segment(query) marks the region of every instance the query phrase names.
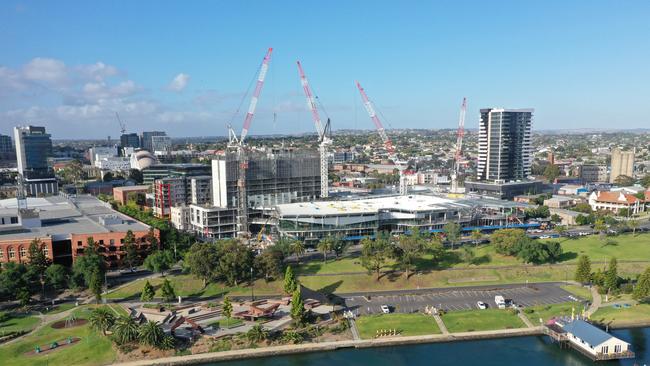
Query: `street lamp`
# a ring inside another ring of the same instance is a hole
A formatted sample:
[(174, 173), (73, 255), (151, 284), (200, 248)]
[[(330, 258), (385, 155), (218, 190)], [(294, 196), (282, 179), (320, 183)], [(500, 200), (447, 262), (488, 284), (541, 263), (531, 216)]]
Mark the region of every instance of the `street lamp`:
[(251, 301), (254, 301), (254, 289), (253, 272), (253, 267), (250, 268), (251, 282)]

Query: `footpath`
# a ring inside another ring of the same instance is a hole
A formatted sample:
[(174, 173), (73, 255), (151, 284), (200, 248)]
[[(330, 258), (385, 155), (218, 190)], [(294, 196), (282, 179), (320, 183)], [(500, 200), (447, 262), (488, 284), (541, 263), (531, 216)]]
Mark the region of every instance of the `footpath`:
[(276, 346), (263, 348), (238, 350), (161, 358), (149, 360), (142, 360), (116, 364), (120, 366), (159, 366), (166, 365), (170, 366), (200, 364), (221, 361), (263, 357), (322, 351), (329, 351), (347, 348), (363, 348), (424, 343), (446, 342), (453, 341), (512, 337), (544, 334), (541, 326), (531, 328), (524, 328), (501, 330), (454, 333), (417, 336), (383, 338), (367, 340), (354, 340), (331, 342)]

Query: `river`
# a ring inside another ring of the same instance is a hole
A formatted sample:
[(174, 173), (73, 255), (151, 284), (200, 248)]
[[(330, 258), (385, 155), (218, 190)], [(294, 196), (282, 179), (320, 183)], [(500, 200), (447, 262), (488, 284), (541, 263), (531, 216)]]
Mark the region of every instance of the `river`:
[[(560, 365), (576, 366), (589, 365), (594, 366), (593, 362), (572, 349), (561, 349), (544, 336), (529, 336), (523, 337), (457, 342), (410, 345), (378, 348), (346, 349), (328, 352), (311, 353), (208, 364), (215, 366), (334, 366), (362, 365), (379, 366), (418, 366), (443, 365), (466, 366), (472, 365), (491, 366), (505, 366), (514, 365), (537, 366)], [(636, 354), (636, 360), (630, 360), (599, 362), (598, 365), (641, 365), (650, 364), (650, 342), (650, 328), (636, 328), (611, 331), (612, 334), (633, 344), (633, 349)]]

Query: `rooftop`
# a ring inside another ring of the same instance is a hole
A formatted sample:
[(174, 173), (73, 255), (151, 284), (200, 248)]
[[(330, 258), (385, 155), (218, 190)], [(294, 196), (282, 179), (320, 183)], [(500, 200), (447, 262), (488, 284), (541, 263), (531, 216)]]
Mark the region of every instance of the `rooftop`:
[(595, 347), (607, 341), (612, 338), (617, 338), (610, 334), (591, 324), (581, 319), (575, 319), (564, 322), (560, 321), (564, 330), (573, 335), (588, 343), (591, 347)]
[[(22, 217), (33, 216), (36, 212), (41, 221), (41, 226), (29, 227), (20, 224), (8, 225), (0, 229), (0, 240), (30, 239), (36, 237), (46, 237), (51, 236), (56, 240), (67, 238), (71, 234), (83, 234), (134, 231), (144, 231), (149, 230), (149, 226), (114, 210), (107, 204), (92, 196), (86, 195), (82, 195), (74, 197), (55, 196), (42, 198), (27, 197), (27, 208), (34, 211), (28, 213), (24, 213)], [(5, 199), (0, 201), (0, 214), (17, 216), (17, 199)], [(110, 217), (115, 217), (119, 220), (106, 220)]]

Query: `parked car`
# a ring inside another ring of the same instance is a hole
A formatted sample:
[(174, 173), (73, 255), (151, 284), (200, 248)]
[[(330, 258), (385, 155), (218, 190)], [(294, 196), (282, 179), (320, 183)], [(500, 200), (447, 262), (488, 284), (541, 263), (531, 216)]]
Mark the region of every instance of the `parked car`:
[(477, 303), (477, 307), (482, 310), (487, 309), (487, 305), (486, 303), (482, 301), (478, 301)]
[(381, 305), (381, 309), (382, 313), (387, 314), (388, 314), (392, 311), (390, 311), (390, 307), (387, 305)]

